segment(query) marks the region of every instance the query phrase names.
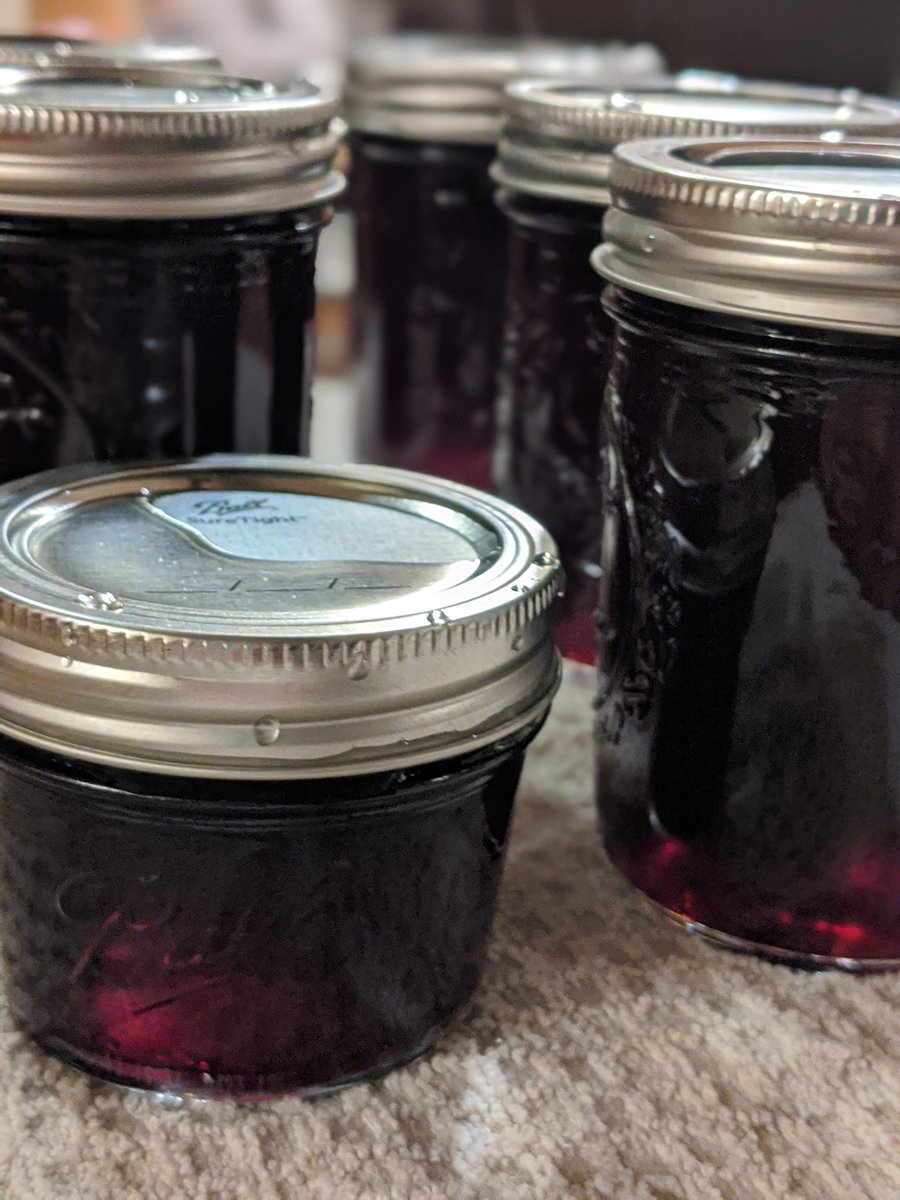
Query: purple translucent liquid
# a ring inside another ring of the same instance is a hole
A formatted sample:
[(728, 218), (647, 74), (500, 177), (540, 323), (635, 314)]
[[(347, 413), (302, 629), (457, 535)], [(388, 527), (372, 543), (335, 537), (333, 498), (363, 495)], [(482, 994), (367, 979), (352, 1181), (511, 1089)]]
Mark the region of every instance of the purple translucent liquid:
[(323, 783), (271, 784), (153, 779), (69, 763), (5, 742), (0, 856), (8, 991), (19, 1024), (48, 1050), (110, 1080), (153, 1088), (257, 1099), (297, 1090), (317, 1092), (380, 1073), (423, 1052), (466, 1006), (476, 985), (494, 910), (511, 812), (524, 749), (523, 740), (515, 748), (402, 773)]
[(328, 213), (318, 209), (224, 221), (66, 221), (6, 217), (0, 230), (0, 481), (75, 462), (189, 456), (212, 452), (304, 453), (308, 450), (315, 262), (318, 232)]
[(777, 955), (877, 967), (900, 964), (900, 489), (900, 345), (885, 339), (758, 326), (613, 294), (611, 302), (622, 321), (607, 406), (609, 437), (606, 484), (615, 514), (606, 517), (604, 601), (601, 607), (601, 701), (598, 716), (598, 795), (606, 844), (613, 861), (640, 890), (679, 918)]
[(356, 330), (363, 408), (362, 424), (363, 456), (366, 460), (421, 471), (482, 488), (489, 488), (506, 249), (506, 226), (495, 204), (488, 168), (495, 154), (493, 147), (428, 143), (359, 135), (353, 138), (352, 200), (356, 217), (359, 277), (356, 304)]
[(568, 581), (566, 595), (557, 607), (556, 642), (565, 656), (587, 663), (595, 663), (595, 614), (600, 557), (599, 514), (601, 502), (598, 468), (602, 401), (612, 338), (612, 323), (601, 307), (602, 282), (590, 266), (590, 254), (600, 239), (603, 210), (506, 194), (501, 202), (509, 217), (510, 240), (495, 468), (497, 491), (532, 513), (551, 531), (559, 546)]

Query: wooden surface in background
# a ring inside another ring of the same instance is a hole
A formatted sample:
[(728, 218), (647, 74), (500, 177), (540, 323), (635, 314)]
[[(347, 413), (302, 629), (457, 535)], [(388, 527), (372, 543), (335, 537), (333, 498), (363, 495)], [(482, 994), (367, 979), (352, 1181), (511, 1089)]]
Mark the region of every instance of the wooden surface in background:
[(136, 36), (141, 31), (142, 17), (142, 0), (31, 0), (31, 23), (34, 29), (41, 32), (62, 33), (77, 36), (125, 39)]

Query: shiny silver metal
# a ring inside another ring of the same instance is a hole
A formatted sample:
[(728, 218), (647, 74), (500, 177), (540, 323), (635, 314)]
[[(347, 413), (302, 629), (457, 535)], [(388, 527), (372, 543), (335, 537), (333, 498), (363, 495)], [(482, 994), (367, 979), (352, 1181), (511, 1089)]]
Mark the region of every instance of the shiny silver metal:
[(604, 243), (594, 252), (594, 266), (606, 279), (637, 292), (680, 304), (757, 319), (891, 336), (900, 333), (900, 142), (829, 139), (665, 139), (618, 146), (609, 179), (614, 205), (604, 221)]
[(183, 464), (71, 468), (0, 488), (0, 732), (58, 754), (143, 771), (226, 778), (315, 778), (393, 770), (460, 755), (501, 741), (542, 719), (556, 689), (559, 667), (550, 625), (550, 608), (563, 583), (555, 546), (541, 525), (507, 504), (466, 488), (423, 476), (377, 468), (330, 468), (299, 459), (221, 457)]
[(613, 149), (623, 142), (664, 137), (725, 137), (737, 135), (900, 137), (900, 103), (851, 91), (839, 91), (716, 77), (718, 88), (708, 79), (695, 84), (693, 72), (665, 83), (611, 90), (592, 82), (531, 80), (513, 83), (507, 90), (505, 122), (492, 175), (499, 186), (516, 192), (593, 205), (610, 204), (609, 180)]
[(221, 69), (221, 63), (217, 56), (208, 49), (191, 45), (150, 42), (108, 42), (33, 35), (5, 35), (0, 38), (0, 66), (39, 68), (70, 65), (92, 66), (109, 65), (132, 67), (140, 65), (148, 67), (174, 67), (196, 69)]
[(494, 144), (499, 137), (503, 113), (503, 88), (518, 77), (565, 77), (588, 78), (600, 85), (630, 84), (659, 76), (664, 71), (664, 62), (654, 46), (611, 43), (595, 46), (536, 39), (518, 41), (431, 34), (410, 34), (381, 38), (365, 43), (350, 57), (346, 94), (346, 116), (353, 131), (405, 139), (473, 144)]
[(305, 82), (286, 87), (209, 72), (179, 71), (149, 67), (73, 66), (37, 71), (0, 70), (0, 213), (78, 218), (159, 219), (236, 216), (306, 207), (332, 200), (343, 189), (343, 176), (332, 168), (342, 129), (333, 120), (338, 102)]

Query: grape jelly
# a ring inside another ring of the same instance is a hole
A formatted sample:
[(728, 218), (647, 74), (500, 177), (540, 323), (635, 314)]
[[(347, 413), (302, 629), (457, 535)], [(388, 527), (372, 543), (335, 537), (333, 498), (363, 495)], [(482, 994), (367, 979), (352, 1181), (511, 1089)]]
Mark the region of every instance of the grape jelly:
[(498, 492), (533, 513), (552, 532), (559, 545), (568, 580), (567, 595), (557, 608), (557, 642), (565, 656), (595, 662), (594, 618), (600, 563), (598, 512), (601, 502), (597, 463), (600, 444), (602, 395), (609, 366), (613, 326), (600, 304), (602, 284), (589, 264), (610, 201), (609, 178), (613, 150), (621, 142), (671, 134), (776, 132), (797, 134), (833, 131), (887, 135), (900, 131), (900, 107), (889, 101), (816, 89), (731, 80), (727, 94), (693, 87), (689, 78), (609, 90), (592, 83), (533, 81), (514, 83), (507, 90), (505, 123), (492, 173), (500, 187), (498, 199), (509, 220), (509, 258), (504, 311), (494, 479)]
[[(315, 261), (318, 235), (343, 180), (330, 166), (338, 138), (328, 130), (335, 105), (306, 84), (286, 89), (219, 76), (156, 70), (70, 67), (0, 80), (1, 150), (13, 165), (0, 194), (0, 475), (3, 481), (55, 466), (97, 460), (119, 461), (223, 451), (300, 453), (308, 449)], [(65, 122), (67, 137), (45, 134)], [(41, 122), (28, 122), (33, 109), (45, 114)]]
[(0, 490), (0, 519), (10, 536), (0, 547), (0, 882), (7, 989), (14, 1018), (44, 1049), (107, 1080), (163, 1092), (258, 1100), (295, 1091), (314, 1094), (377, 1075), (425, 1052), (464, 1011), (477, 985), (494, 912), (518, 778), (527, 744), (543, 722), (559, 676), (548, 611), (561, 579), (553, 543), (535, 522), (508, 506), (424, 477), (388, 470), (320, 470), (300, 459), (215, 456), (180, 465), (59, 470)]
[[(664, 911), (717, 942), (800, 964), (874, 970), (900, 966), (900, 546), (897, 469), (900, 435), (900, 306), (895, 286), (897, 253), (892, 241), (900, 157), (887, 143), (824, 149), (821, 143), (648, 143), (623, 147), (612, 177), (617, 200), (596, 265), (616, 283), (606, 300), (618, 328), (606, 404), (597, 792), (606, 848), (623, 874)], [(723, 256), (753, 227), (753, 254), (746, 241), (726, 269), (698, 253), (715, 212)], [(641, 268), (641, 243), (659, 237), (661, 261)], [(682, 225), (665, 246), (677, 205)]]
[(489, 172), (500, 128), (503, 86), (517, 76), (589, 75), (610, 83), (643, 78), (662, 69), (658, 54), (649, 46), (586, 47), (542, 41), (500, 42), (484, 39), (413, 35), (381, 39), (360, 48), (350, 62), (348, 83), (348, 116), (353, 135), (352, 203), (357, 222), (358, 289), (356, 317), (362, 422), (360, 435), (362, 459), (426, 471), (479, 487), (489, 487), (506, 262), (506, 225), (496, 207)]

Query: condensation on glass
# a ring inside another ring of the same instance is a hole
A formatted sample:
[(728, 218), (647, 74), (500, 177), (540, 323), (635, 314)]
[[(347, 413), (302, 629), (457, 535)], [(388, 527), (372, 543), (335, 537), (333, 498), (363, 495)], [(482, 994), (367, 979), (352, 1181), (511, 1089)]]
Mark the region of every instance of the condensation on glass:
[(637, 888), (684, 925), (726, 945), (802, 964), (870, 969), (900, 966), (900, 530), (897, 477), (900, 442), (900, 262), (894, 230), (900, 217), (900, 155), (890, 144), (747, 140), (644, 144), (620, 148), (612, 175), (613, 207), (595, 263), (613, 285), (605, 301), (617, 325), (613, 367), (607, 392), (598, 730), (598, 797), (605, 842), (614, 863)]
[(531, 81), (512, 84), (507, 92), (505, 124), (493, 173), (500, 203), (509, 220), (509, 261), (504, 309), (494, 479), (498, 492), (529, 510), (550, 529), (559, 544), (568, 580), (567, 595), (557, 610), (557, 642), (566, 656), (594, 663), (601, 499), (597, 469), (602, 394), (610, 362), (613, 322), (600, 305), (602, 284), (589, 264), (610, 201), (609, 180), (612, 153), (617, 144), (649, 137), (762, 133), (890, 136), (900, 131), (900, 107), (890, 101), (848, 93), (755, 82), (691, 72), (657, 84), (609, 90), (592, 83)]
[(421, 1054), (466, 1010), (477, 983), (493, 918), (516, 787), (527, 745), (546, 715), (560, 673), (548, 611), (561, 582), (554, 544), (538, 524), (512, 507), (402, 472), (370, 469), (318, 470), (303, 459), (215, 457), (179, 466), (71, 468), (0, 489), (4, 541), (0, 547), (0, 885), (7, 988), (15, 1020), (42, 1048), (107, 1080), (166, 1093), (260, 1099), (296, 1091), (313, 1094), (377, 1075)]
[(308, 449), (315, 259), (318, 234), (344, 181), (332, 166), (338, 136), (330, 129), (335, 103), (307, 84), (285, 87), (191, 72), (71, 66), (38, 72), (0, 73), (0, 148), (6, 167), (0, 187), (0, 480), (76, 462), (179, 456), (217, 451), (302, 453)]
[(365, 459), (421, 470), (485, 488), (490, 484), (496, 383), (506, 262), (506, 225), (495, 204), (489, 170), (500, 129), (503, 86), (517, 76), (584, 75), (613, 84), (644, 78), (661, 71), (661, 58), (649, 45), (584, 47), (543, 41), (504, 42), (481, 39), (413, 35), (380, 40), (360, 48), (349, 65), (348, 106), (353, 164), (351, 196), (356, 219), (359, 272), (356, 320), (361, 406), (360, 452)]

